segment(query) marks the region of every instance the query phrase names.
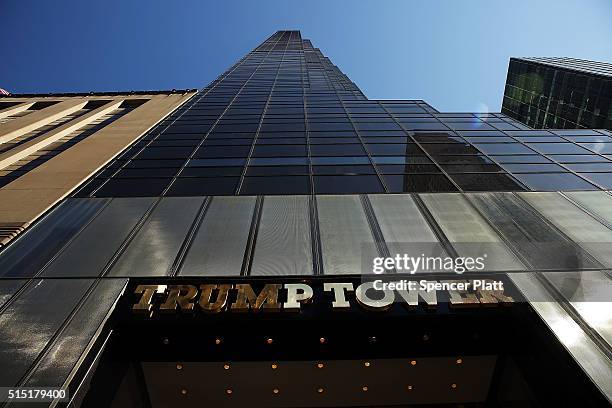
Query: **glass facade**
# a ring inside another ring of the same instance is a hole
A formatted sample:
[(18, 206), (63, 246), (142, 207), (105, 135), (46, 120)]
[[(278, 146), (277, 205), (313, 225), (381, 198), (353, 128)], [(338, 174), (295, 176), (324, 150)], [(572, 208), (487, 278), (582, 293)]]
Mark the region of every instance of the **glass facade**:
[[(531, 57), (527, 58), (511, 58), (510, 62), (501, 112), (527, 125), (539, 129), (545, 128), (568, 129), (595, 128), (612, 129), (612, 64), (571, 58), (558, 58)], [(593, 143), (600, 141), (595, 135), (591, 134)], [(581, 139), (584, 143), (588, 143), (589, 139)], [(581, 136), (579, 132), (574, 136)]]
[[(165, 197), (70, 198), (0, 253), (0, 362), (4, 368), (1, 384), (29, 386), (61, 386), (81, 368), (84, 353), (100, 341), (99, 331), (107, 327), (110, 314), (121, 321), (114, 303), (131, 292), (129, 282), (156, 282), (150, 279), (174, 279), (182, 284), (198, 279), (213, 283), (232, 278), (233, 282), (256, 282), (264, 278), (279, 282), (294, 278), (312, 285), (332, 279), (353, 279), (371, 274), (370, 258), (402, 253), (453, 256), (490, 255), (480, 276), (510, 276), (521, 291), (530, 296), (535, 311), (549, 324), (563, 325), (553, 329), (562, 344), (592, 355), (587, 360), (597, 379), (607, 381), (612, 365), (602, 354), (612, 343), (609, 308), (612, 291), (609, 274), (611, 230), (608, 192), (541, 193), (537, 192), (489, 192), (349, 195), (325, 195)], [(388, 319), (362, 321), (355, 317), (358, 330), (326, 315), (307, 315), (278, 324), (273, 320), (241, 321), (234, 331), (215, 320), (201, 326), (205, 332), (185, 331), (208, 352), (205, 362), (186, 362), (196, 373), (208, 372), (215, 380), (206, 384), (211, 400), (220, 401), (228, 383), (252, 396), (259, 392), (214, 374), (223, 368), (209, 358), (236, 361), (231, 367), (240, 372), (264, 370), (259, 376), (260, 387), (279, 387), (295, 396), (311, 397), (303, 382), (273, 380), (264, 371), (285, 351), (257, 351), (258, 338), (254, 333), (270, 333), (314, 319), (309, 334), (328, 336), (335, 342), (343, 341), (322, 354), (309, 354), (308, 336), (303, 336), (304, 326), (295, 327), (296, 338), (283, 331), (289, 350), (283, 368), (294, 370), (297, 377), (308, 371), (292, 358), (307, 353), (299, 362), (315, 365), (320, 357), (343, 379), (338, 383), (321, 375), (313, 378), (347, 398), (360, 398), (350, 390), (360, 381), (378, 389), (388, 389), (390, 401), (405, 401), (401, 391), (407, 385), (379, 367), (375, 377), (347, 374), (356, 368), (341, 368), (335, 358), (349, 351), (353, 357), (366, 353), (380, 367), (389, 365), (395, 373), (402, 372), (393, 353), (404, 353), (413, 332), (389, 332)], [(190, 384), (169, 372), (176, 364), (164, 360), (197, 361), (194, 346), (178, 343), (179, 350), (156, 349), (157, 337), (168, 334), (176, 340), (185, 328), (172, 317), (173, 329), (127, 322), (132, 334), (120, 336), (120, 347), (142, 356), (146, 381), (158, 389), (149, 393), (156, 402), (174, 399), (175, 388)], [(475, 368), (484, 369), (479, 359), (488, 354), (485, 344), (496, 345), (492, 353), (516, 354), (519, 359), (536, 352), (535, 340), (526, 337), (521, 340), (506, 332), (514, 323), (502, 311), (515, 308), (493, 308), (483, 341), (462, 346), (460, 340), (425, 346), (442, 354), (458, 346), (456, 353)], [(431, 367), (419, 375), (434, 387), (421, 396), (424, 402), (438, 401), (439, 393), (455, 381), (463, 386), (487, 387), (474, 372), (450, 368), (448, 357), (421, 357), (418, 364)], [(396, 324), (410, 324), (428, 336), (441, 336), (442, 327), (459, 337), (476, 329), (469, 325), (487, 314), (477, 310), (469, 324), (453, 312), (445, 323), (434, 322), (439, 312), (400, 318)], [(208, 350), (216, 332), (241, 341), (222, 350)], [(387, 341), (378, 348), (359, 346), (361, 339), (367, 344), (372, 333)], [(461, 394), (447, 396), (448, 401), (486, 399), (481, 392), (478, 397)], [(420, 278), (442, 276), (436, 270), (418, 271)], [(525, 337), (535, 322), (528, 321), (519, 330)], [(526, 348), (518, 351), (505, 342), (511, 338)], [(575, 340), (583, 332), (572, 323), (588, 328), (585, 340)], [(420, 354), (422, 344), (411, 345), (410, 352)], [(551, 368), (549, 356), (537, 366)], [(426, 383), (412, 379), (410, 385), (424, 387)], [(531, 379), (531, 387), (542, 387), (541, 382)], [(115, 387), (105, 379), (101, 387)], [(501, 388), (513, 383), (500, 380)], [(173, 381), (160, 381), (159, 374)], [(601, 344), (588, 346), (595, 338)], [(555, 384), (563, 379), (556, 373)], [(584, 399), (582, 392), (572, 395)], [(570, 377), (577, 381), (576, 370)]]
[(324, 194), (477, 191), (539, 191), (612, 189), (612, 134), (605, 130), (535, 130), (501, 113), (441, 113), (421, 100), (394, 101), (369, 99), (326, 57), (297, 31), (284, 31), (274, 34), (168, 117), (99, 173), (75, 195), (81, 197)]
[[(478, 253), (488, 253), (490, 258), (484, 271), (596, 271), (608, 269), (612, 263), (608, 248), (612, 243), (612, 226), (597, 214), (607, 211), (606, 192), (595, 201), (588, 192), (576, 192), (566, 196), (562, 193), (510, 192), (488, 192), (484, 193), (448, 193), (345, 195), (230, 197), (224, 196), (96, 199), (93, 205), (85, 207), (83, 199), (70, 198), (42, 222), (49, 235), (32, 228), (0, 255), (0, 278), (59, 278), (179, 276), (202, 276), (213, 277), (372, 274), (371, 264), (363, 261), (376, 257), (406, 253), (457, 254), (476, 257)], [(68, 216), (81, 218), (85, 223), (69, 224), (59, 235), (55, 226), (64, 222)]]

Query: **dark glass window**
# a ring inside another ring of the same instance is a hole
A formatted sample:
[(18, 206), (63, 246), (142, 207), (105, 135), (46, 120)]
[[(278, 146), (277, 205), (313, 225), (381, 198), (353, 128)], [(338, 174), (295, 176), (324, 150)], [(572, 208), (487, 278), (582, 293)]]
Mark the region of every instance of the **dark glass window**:
[(202, 177), (225, 176), (241, 176), (244, 167), (185, 167), (181, 172), (178, 177)]
[(424, 130), (447, 131), (450, 129), (443, 124), (439, 122), (434, 122), (430, 123), (424, 122), (408, 122), (400, 121), (402, 127), (407, 130)]
[(244, 146), (250, 146), (254, 140), (251, 138), (230, 138), (228, 139), (206, 139), (202, 144), (202, 146), (215, 146), (222, 145), (239, 146), (237, 145)]
[(312, 156), (343, 156), (341, 155), (352, 156), (365, 155), (365, 151), (361, 144), (344, 144), (340, 145), (310, 145), (310, 151)]
[(201, 178), (189, 177), (187, 178), (179, 178), (175, 180), (166, 195), (169, 196), (186, 196), (209, 195), (230, 195), (234, 194), (239, 181), (241, 177), (215, 177)]
[[(467, 122), (453, 122), (445, 121), (446, 125), (447, 125), (455, 130), (461, 131), (480, 130), (495, 130), (495, 128), (490, 125), (479, 120), (474, 118)], [(517, 129), (512, 126), (511, 129)]]
[[(407, 137), (407, 136), (405, 132), (400, 130), (398, 131), (386, 131), (382, 130), (372, 131), (360, 130), (359, 133), (361, 137), (368, 138), (373, 137), (377, 138), (388, 137)], [(413, 139), (409, 138), (407, 140), (411, 141)]]
[(187, 166), (190, 167), (197, 167), (210, 166), (214, 167), (237, 166), (244, 166), (246, 162), (246, 159), (236, 158), (230, 158), (222, 159), (224, 158), (216, 159), (211, 158), (209, 159), (192, 159), (188, 161)]
[(539, 152), (545, 154), (587, 154), (590, 152), (586, 149), (582, 148), (577, 145), (570, 143), (528, 143), (529, 146)]
[(353, 125), (349, 122), (324, 123), (314, 122), (309, 122), (309, 130), (316, 131), (348, 131), (353, 130)]
[(304, 131), (305, 127), (304, 123), (263, 123), (260, 131), (267, 132), (283, 132), (300, 131)]
[(305, 137), (280, 138), (261, 138), (261, 137), (257, 139), (257, 145), (271, 145), (284, 144), (295, 145), (306, 144), (307, 142)]
[(413, 139), (407, 136), (390, 137), (384, 136), (378, 136), (374, 137), (370, 136), (371, 137), (364, 137), (364, 142), (369, 143), (374, 143), (378, 144), (381, 143), (404, 144), (409, 143), (413, 143)]
[(309, 166), (248, 166), (246, 175), (251, 176), (279, 175), (305, 175), (309, 174)]
[(371, 162), (367, 156), (345, 156), (343, 157), (311, 157), (312, 165), (349, 165), (368, 164)]
[(204, 124), (195, 123), (189, 124), (183, 124), (180, 122), (176, 122), (163, 131), (167, 134), (190, 134), (188, 133), (195, 134), (204, 134), (211, 128), (211, 124), (204, 123)]
[[(147, 147), (152, 147), (156, 148), (161, 147), (191, 147), (195, 148), (199, 144), (201, 140), (199, 139), (175, 139), (171, 140), (156, 140), (151, 142)], [(137, 146), (141, 143), (144, 147), (144, 143), (140, 142), (138, 143), (133, 146)]]
[(207, 141), (214, 140), (219, 140), (242, 139), (250, 139), (252, 140), (255, 136), (255, 132), (251, 132), (253, 133), (212, 133), (207, 136), (205, 140)]
[(401, 130), (401, 127), (397, 124), (393, 122), (358, 122), (354, 124), (358, 130)]
[(502, 165), (506, 171), (513, 172), (527, 173), (534, 172), (566, 172), (567, 170), (560, 166), (556, 164), (552, 163), (543, 163), (539, 164), (529, 163), (509, 163)]
[(473, 174), (450, 174), (450, 176), (457, 185), (464, 191), (515, 191), (526, 190), (526, 188), (524, 187), (510, 176), (506, 174), (485, 173), (477, 174), (471, 173)]
[(256, 158), (254, 157), (249, 160), (249, 165), (254, 166), (272, 166), (279, 165), (277, 166), (296, 165), (308, 165), (308, 157), (260, 157)]
[(432, 164), (406, 164), (402, 165), (377, 165), (377, 167), (381, 173), (390, 174), (413, 173), (439, 173), (440, 171), (436, 165)]
[(430, 163), (432, 161), (425, 156), (411, 155), (409, 156), (373, 156), (372, 159), (374, 163), (379, 164), (425, 164)]
[(605, 158), (600, 156), (589, 154), (584, 155), (550, 155), (549, 157), (554, 160), (560, 163), (581, 163), (610, 162)]
[(391, 156), (410, 155), (424, 155), (423, 151), (415, 144), (368, 144), (367, 147), (368, 151), (373, 155), (387, 155)]
[(240, 191), (240, 195), (278, 194), (310, 194), (310, 176), (271, 176), (269, 177), (245, 177)]
[[(598, 136), (564, 136), (564, 138), (578, 143), (594, 143), (598, 142), (607, 143), (612, 143), (612, 139), (608, 136), (600, 135), (596, 135)], [(590, 148), (590, 147), (585, 146), (585, 147)]]
[(527, 143), (567, 143), (567, 141), (559, 137), (551, 135), (546, 136), (515, 136), (516, 139)]
[(141, 152), (135, 156), (135, 159), (173, 159), (188, 158), (194, 150), (192, 147), (165, 147), (163, 148), (146, 148)]
[(581, 146), (599, 154), (612, 154), (612, 143), (580, 143), (580, 147)]
[(327, 176), (317, 175), (319, 176), (314, 176), (315, 193), (319, 194), (350, 193), (381, 193), (385, 191), (377, 176), (373, 175), (349, 175)]
[(565, 164), (565, 167), (577, 172), (612, 172), (612, 162), (602, 163), (575, 163)]
[(122, 169), (113, 176), (116, 178), (145, 178), (149, 177), (154, 178), (165, 178), (172, 177), (178, 172), (179, 168), (146, 168), (142, 169), (136, 168), (126, 168)]
[(95, 197), (134, 197), (159, 196), (162, 192), (170, 183), (172, 179), (168, 178), (143, 178), (139, 179), (110, 179), (96, 192)]
[(444, 143), (424, 143), (420, 145), (424, 150), (431, 154), (475, 154), (480, 153), (475, 148), (468, 144), (462, 144), (458, 143), (454, 144)]
[(250, 146), (205, 146), (197, 149), (193, 157), (197, 159), (202, 158), (241, 157), (247, 157), (250, 151)]
[(416, 132), (413, 137), (416, 141), (426, 143), (453, 143), (455, 142), (460, 143), (465, 143), (465, 140), (459, 136), (455, 135), (451, 133), (439, 132)]
[(305, 138), (307, 133), (303, 132), (266, 132), (260, 131), (258, 135), (258, 140), (260, 139), (271, 138), (279, 139), (296, 138)]
[(481, 163), (476, 163), (474, 164), (441, 164), (441, 167), (447, 172), (451, 173), (478, 172), (498, 172), (503, 170), (499, 166), (495, 164)]
[(476, 147), (481, 151), (488, 154), (534, 154), (535, 152), (527, 147), (519, 143), (488, 143), (486, 144), (475, 144)]
[(612, 189), (612, 173), (607, 173), (603, 172), (601, 173), (580, 173), (580, 175), (586, 178), (590, 181), (597, 184), (602, 188), (607, 189)]
[(346, 165), (344, 166), (313, 166), (313, 173), (316, 174), (375, 174), (374, 166), (368, 165), (358, 165), (350, 166)]
[(348, 137), (353, 138), (357, 138), (357, 134), (353, 131), (314, 131), (311, 129), (309, 129), (309, 136), (311, 139), (332, 138), (346, 138)]
[(249, 123), (239, 124), (220, 123), (215, 126), (214, 131), (218, 133), (231, 132), (251, 132), (253, 133), (257, 131), (259, 124), (257, 123), (253, 123), (247, 124)]
[(464, 139), (470, 142), (475, 144), (484, 143), (514, 143), (517, 141), (509, 137), (465, 137)]
[(491, 157), (499, 163), (551, 163), (551, 161), (545, 157), (540, 155), (496, 155)]
[(310, 144), (348, 144), (356, 144), (361, 142), (357, 137), (337, 137), (339, 138), (331, 137), (317, 137), (319, 138), (310, 137), (309, 140)]
[(447, 177), (441, 174), (409, 174), (405, 175), (384, 175), (385, 182), (390, 192), (440, 192), (457, 191), (456, 187), (449, 181)]
[(253, 154), (254, 157), (276, 157), (305, 156), (307, 155), (306, 146), (304, 145), (256, 145)]
[(578, 190), (592, 190), (596, 189), (594, 186), (577, 176), (570, 173), (543, 173), (539, 174), (535, 173), (514, 173), (513, 176), (533, 190), (544, 191)]

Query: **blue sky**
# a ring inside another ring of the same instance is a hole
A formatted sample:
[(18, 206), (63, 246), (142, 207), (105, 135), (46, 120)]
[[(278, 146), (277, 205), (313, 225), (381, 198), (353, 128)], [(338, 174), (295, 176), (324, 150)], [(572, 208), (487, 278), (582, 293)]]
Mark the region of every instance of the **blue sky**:
[(424, 99), (441, 111), (499, 111), (509, 56), (568, 56), (612, 62), (612, 0), (386, 0), (230, 1), (163, 1), (159, 0), (133, 1), (37, 1), (3, 0), (0, 6), (0, 51), (0, 87), (16, 93), (70, 92), (194, 88), (201, 88), (277, 29), (298, 29), (328, 56), (372, 99)]

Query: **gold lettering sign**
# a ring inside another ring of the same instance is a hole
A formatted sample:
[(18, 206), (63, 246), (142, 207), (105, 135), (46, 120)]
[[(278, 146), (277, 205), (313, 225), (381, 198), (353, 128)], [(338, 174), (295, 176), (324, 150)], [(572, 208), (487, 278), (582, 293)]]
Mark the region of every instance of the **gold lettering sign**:
[(138, 285), (134, 292), (137, 294), (142, 294), (138, 303), (134, 304), (132, 308), (134, 312), (150, 313), (153, 307), (152, 302), (153, 295), (157, 293), (163, 293), (166, 289), (166, 285)]
[(299, 311), (301, 307), (301, 304), (311, 302), (313, 295), (313, 291), (311, 286), (305, 284), (300, 283), (296, 284), (285, 284), (284, 287), (287, 292), (287, 300), (283, 305), (283, 309), (287, 311)]
[(416, 308), (419, 304), (419, 300), (423, 301), (427, 306), (429, 308), (436, 308), (438, 304), (437, 299), (437, 293), (434, 291), (426, 292), (428, 291), (409, 290), (402, 289), (396, 291), (404, 301), (406, 306), (410, 309)]
[[(475, 293), (472, 293), (467, 290), (449, 290), (448, 292), (450, 300), (451, 307), (471, 307), (478, 306), (480, 302), (477, 297)], [(454, 283), (457, 281), (443, 281), (449, 283)]]
[(355, 294), (356, 299), (359, 305), (368, 310), (377, 311), (383, 311), (387, 310), (391, 307), (395, 300), (395, 295), (394, 291), (389, 290), (377, 291), (383, 294), (383, 298), (379, 300), (372, 299), (368, 295), (368, 290), (374, 290), (374, 286), (373, 282), (366, 282), (357, 287)]
[[(201, 293), (199, 301), (199, 305), (203, 311), (211, 313), (218, 313), (222, 311), (225, 307), (227, 302), (229, 291), (233, 286), (228, 284), (218, 285), (208, 285), (201, 285), (200, 288), (202, 292)], [(215, 289), (217, 293), (215, 302), (211, 303), (211, 298)]]
[(165, 312), (175, 312), (178, 306), (183, 311), (192, 312), (194, 308), (194, 303), (191, 301), (197, 296), (198, 292), (196, 287), (192, 285), (170, 285), (168, 288), (168, 294), (165, 302), (160, 307), (160, 311)]
[[(514, 303), (514, 299), (511, 297), (506, 295), (503, 290), (499, 289), (481, 289), (476, 291), (480, 301), (483, 305), (487, 306), (495, 306), (499, 303), (504, 304)], [(485, 286), (487, 282), (492, 282), (489, 280), (484, 280)], [(490, 286), (494, 286), (493, 284)]]
[(232, 304), (230, 310), (233, 312), (245, 312), (250, 309), (256, 312), (262, 309), (266, 311), (280, 311), (280, 305), (278, 302), (278, 293), (282, 285), (278, 284), (266, 284), (257, 297), (250, 284), (237, 284), (233, 287), (236, 289), (237, 293), (236, 301)]
[(353, 283), (333, 283), (326, 282), (324, 285), (324, 292), (333, 291), (334, 299), (331, 306), (335, 309), (350, 309), (350, 304), (347, 300), (345, 291), (352, 292), (353, 290)]
[[(197, 310), (206, 313), (219, 313), (225, 311), (241, 313), (252, 312), (276, 312), (281, 311), (300, 312), (305, 305), (314, 301), (313, 287), (305, 283), (267, 284), (258, 292), (248, 283), (237, 284), (165, 285), (138, 285), (133, 292), (141, 297), (131, 306), (134, 312), (151, 316), (156, 305), (161, 313), (193, 313)], [(323, 282), (323, 291), (332, 295), (318, 301), (328, 302), (333, 310), (348, 310), (354, 304), (368, 311), (382, 312), (391, 308), (395, 302), (401, 303), (410, 309), (417, 308), (421, 302), (431, 309), (437, 307), (439, 299), (438, 292), (447, 292), (450, 307), (464, 307), (495, 306), (514, 302), (513, 298), (504, 292), (502, 283), (480, 279), (478, 285), (481, 289), (476, 289), (473, 283), (471, 291), (469, 281), (460, 280), (442, 281), (419, 281), (418, 285), (415, 281), (381, 283), (383, 281), (364, 282), (356, 287), (351, 282)], [(284, 302), (279, 301), (284, 295)], [(428, 287), (436, 288), (431, 291)]]

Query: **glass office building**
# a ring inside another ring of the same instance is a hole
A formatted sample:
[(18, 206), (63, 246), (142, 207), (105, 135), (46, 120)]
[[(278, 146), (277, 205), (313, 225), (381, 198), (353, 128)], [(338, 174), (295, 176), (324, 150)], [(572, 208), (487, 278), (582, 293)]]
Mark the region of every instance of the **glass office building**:
[(511, 58), (510, 60), (502, 107), (503, 113), (534, 128), (578, 129), (599, 128), (612, 129), (612, 64), (572, 58), (544, 57), (527, 57), (523, 58)]
[[(608, 406), (612, 398), (612, 315), (611, 302), (612, 184), (612, 132), (597, 129), (535, 130), (501, 113), (442, 113), (421, 100), (371, 100), (298, 31), (276, 32), (100, 169), (0, 252), (0, 386), (63, 387), (70, 396), (54, 401), (55, 406), (173, 407), (194, 405), (307, 407), (402, 406)], [(415, 265), (410, 271), (397, 262), (377, 275), (375, 260), (401, 255), (451, 260), (456, 267)], [(403, 282), (440, 284), (436, 292), (378, 285)], [(459, 271), (456, 259), (479, 259), (483, 266)], [(456, 286), (475, 281), (503, 283), (503, 289)]]

